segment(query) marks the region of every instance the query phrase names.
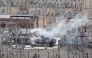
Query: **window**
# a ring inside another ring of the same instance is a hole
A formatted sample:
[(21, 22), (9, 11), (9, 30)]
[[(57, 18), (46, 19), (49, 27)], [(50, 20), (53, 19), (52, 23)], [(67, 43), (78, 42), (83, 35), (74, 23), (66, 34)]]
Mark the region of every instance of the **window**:
[(5, 21), (3, 18), (2, 21)]
[(9, 21), (11, 20), (7, 20), (5, 21)]
[(15, 22), (15, 20), (11, 20), (14, 22)]

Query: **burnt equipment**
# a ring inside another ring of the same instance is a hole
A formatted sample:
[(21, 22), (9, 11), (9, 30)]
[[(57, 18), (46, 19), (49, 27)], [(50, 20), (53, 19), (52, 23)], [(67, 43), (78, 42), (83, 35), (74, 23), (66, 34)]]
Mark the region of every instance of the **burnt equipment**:
[(38, 39), (34, 42), (37, 44), (41, 44), (42, 46), (46, 45), (52, 47), (53, 47), (56, 42), (56, 40), (52, 38), (47, 37), (42, 35), (41, 38), (43, 39)]

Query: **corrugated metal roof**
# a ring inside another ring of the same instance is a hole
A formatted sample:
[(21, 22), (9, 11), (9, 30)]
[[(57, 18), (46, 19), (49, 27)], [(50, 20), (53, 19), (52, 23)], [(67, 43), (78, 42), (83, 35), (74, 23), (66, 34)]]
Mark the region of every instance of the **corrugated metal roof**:
[(10, 18), (10, 15), (0, 15), (0, 18)]

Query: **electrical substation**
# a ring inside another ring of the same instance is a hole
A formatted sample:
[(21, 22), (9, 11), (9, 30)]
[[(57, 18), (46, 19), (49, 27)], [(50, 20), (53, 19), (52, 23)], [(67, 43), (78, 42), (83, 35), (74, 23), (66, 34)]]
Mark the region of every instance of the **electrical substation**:
[(92, 58), (92, 0), (0, 0), (0, 58)]

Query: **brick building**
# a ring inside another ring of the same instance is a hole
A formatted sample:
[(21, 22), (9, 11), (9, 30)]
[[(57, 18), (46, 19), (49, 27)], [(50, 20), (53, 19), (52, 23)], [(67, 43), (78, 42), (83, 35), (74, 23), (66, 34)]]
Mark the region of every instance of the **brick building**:
[(26, 15), (0, 15), (0, 27), (2, 28), (6, 28), (4, 27), (8, 28), (12, 28), (16, 27), (21, 28), (34, 28), (34, 24), (36, 24), (34, 22), (35, 20), (38, 28), (38, 17), (34, 16)]

